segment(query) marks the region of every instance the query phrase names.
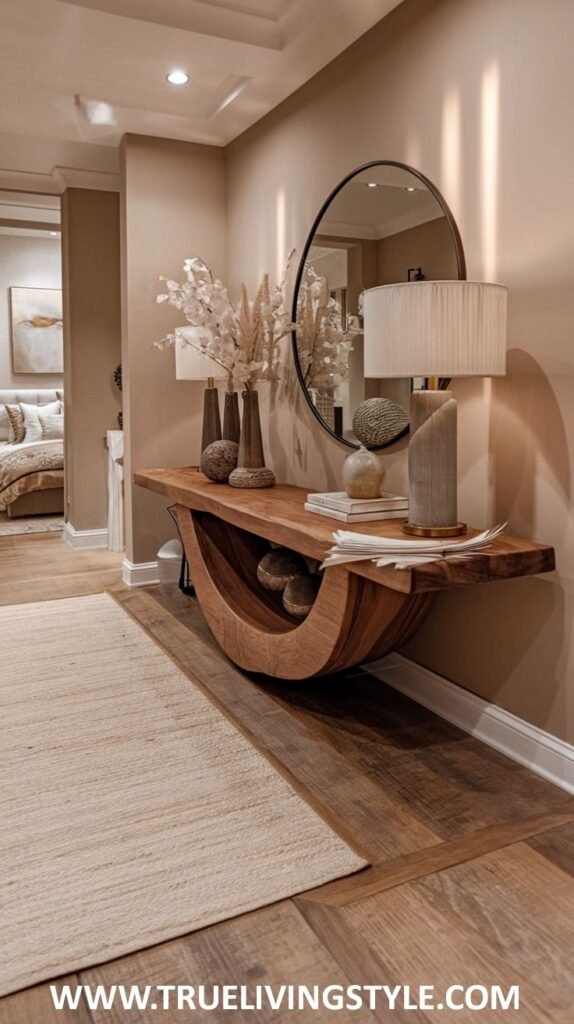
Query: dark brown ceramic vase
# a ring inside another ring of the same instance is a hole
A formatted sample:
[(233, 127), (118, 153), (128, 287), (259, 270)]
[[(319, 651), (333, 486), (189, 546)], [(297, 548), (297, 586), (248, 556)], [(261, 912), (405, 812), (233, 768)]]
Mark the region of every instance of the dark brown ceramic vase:
[(216, 441), (221, 439), (222, 435), (218, 392), (216, 386), (207, 386), (204, 391), (204, 399), (201, 450), (203, 452), (207, 446)]
[(239, 444), (240, 438), (240, 419), (238, 393), (234, 390), (227, 390), (225, 394), (224, 405), (223, 426), (223, 430), (222, 434), (223, 440), (228, 440)]
[(240, 436), (238, 466), (231, 474), (229, 478), (229, 484), (235, 487), (252, 488), (260, 488), (272, 486), (276, 483), (274, 473), (265, 466), (259, 409), (259, 398), (257, 390), (253, 388), (243, 392), (243, 413)]

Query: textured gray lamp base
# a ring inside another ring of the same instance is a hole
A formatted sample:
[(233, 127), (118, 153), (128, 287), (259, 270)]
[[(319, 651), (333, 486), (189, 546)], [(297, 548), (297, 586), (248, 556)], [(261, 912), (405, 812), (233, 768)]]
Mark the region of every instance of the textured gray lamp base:
[(407, 533), (422, 536), (454, 536), (466, 532), (466, 526), (458, 522), (457, 515), (457, 404), (450, 391), (423, 390), (413, 391), (411, 399), (411, 434), (408, 452), (409, 486), (409, 517), (403, 528)]

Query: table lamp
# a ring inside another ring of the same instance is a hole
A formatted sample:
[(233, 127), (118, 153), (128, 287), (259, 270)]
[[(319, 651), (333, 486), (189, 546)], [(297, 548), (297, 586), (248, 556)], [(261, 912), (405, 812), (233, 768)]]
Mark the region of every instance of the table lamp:
[(408, 456), (409, 488), (409, 516), (403, 528), (410, 535), (435, 537), (461, 535), (467, 528), (457, 520), (457, 404), (450, 390), (439, 390), (439, 378), (475, 375), (484, 376), (505, 375), (506, 369), (507, 289), (499, 284), (468, 281), (418, 281), (370, 288), (363, 293), (364, 336), (364, 371), (366, 378), (426, 377), (428, 390), (412, 390), (410, 412), (410, 438)]
[(207, 385), (204, 391), (201, 451), (214, 441), (222, 439), (222, 435), (218, 393), (215, 383), (216, 379), (227, 379), (227, 374), (224, 368), (208, 356), (185, 340), (187, 328), (176, 328), (175, 360), (176, 372), (176, 379), (199, 380), (207, 380)]

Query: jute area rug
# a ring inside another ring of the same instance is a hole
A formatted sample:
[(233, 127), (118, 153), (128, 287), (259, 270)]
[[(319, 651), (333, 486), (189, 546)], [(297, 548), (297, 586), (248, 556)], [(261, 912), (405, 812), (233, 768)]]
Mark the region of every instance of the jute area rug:
[(110, 596), (98, 595), (0, 608), (2, 726), (0, 730), (2, 850), (0, 854), (0, 990), (2, 994), (166, 940), (303, 891), (362, 868), (366, 862), (348, 846)]

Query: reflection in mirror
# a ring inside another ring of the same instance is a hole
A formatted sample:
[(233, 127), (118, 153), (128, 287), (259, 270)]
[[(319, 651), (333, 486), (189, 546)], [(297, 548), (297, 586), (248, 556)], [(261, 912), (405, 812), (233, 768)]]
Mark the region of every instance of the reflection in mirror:
[(361, 328), (361, 293), (366, 288), (405, 281), (458, 279), (464, 277), (464, 257), (456, 225), (441, 196), (428, 180), (412, 169), (390, 162), (377, 162), (349, 175), (328, 199), (316, 221), (305, 248), (298, 275), (293, 314), (297, 324), (294, 351), (298, 375), (314, 413), (329, 431), (353, 447), (360, 441), (370, 447), (380, 447), (394, 442), (408, 430), (408, 411), (411, 388), (425, 384), (422, 380), (365, 379), (363, 368), (363, 340)]

